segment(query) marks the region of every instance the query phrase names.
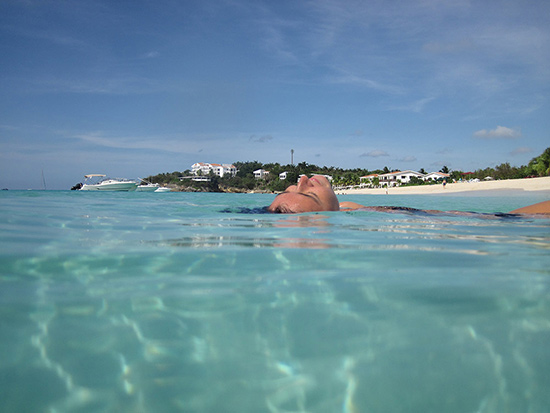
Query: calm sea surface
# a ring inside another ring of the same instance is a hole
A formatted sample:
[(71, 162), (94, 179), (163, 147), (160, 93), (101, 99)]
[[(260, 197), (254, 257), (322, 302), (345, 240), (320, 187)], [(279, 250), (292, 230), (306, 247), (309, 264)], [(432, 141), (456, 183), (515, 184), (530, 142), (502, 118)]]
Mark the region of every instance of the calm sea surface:
[[(549, 412), (550, 404), (550, 220), (486, 216), (457, 216), (359, 211), (296, 215), (246, 213), (270, 203), (274, 196), (242, 194), (144, 193), (89, 193), (70, 191), (1, 191), (0, 196), (0, 412), (355, 412)], [(340, 198), (370, 205), (396, 205), (432, 209), (490, 212), (505, 211), (549, 198), (548, 194), (516, 196), (345, 196)]]

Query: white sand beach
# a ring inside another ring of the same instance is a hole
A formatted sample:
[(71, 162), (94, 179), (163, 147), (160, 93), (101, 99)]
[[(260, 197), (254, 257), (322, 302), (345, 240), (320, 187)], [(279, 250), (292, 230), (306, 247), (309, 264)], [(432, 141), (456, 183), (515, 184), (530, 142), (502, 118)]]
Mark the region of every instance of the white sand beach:
[(448, 183), (445, 187), (441, 184), (417, 186), (391, 187), (387, 190), (384, 188), (368, 189), (370, 188), (337, 190), (335, 191), (338, 195), (369, 194), (410, 195), (430, 194), (437, 195), (456, 193), (475, 192), (481, 194), (480, 191), (542, 191), (547, 191), (550, 197), (550, 177), (540, 177), (534, 178), (472, 182)]

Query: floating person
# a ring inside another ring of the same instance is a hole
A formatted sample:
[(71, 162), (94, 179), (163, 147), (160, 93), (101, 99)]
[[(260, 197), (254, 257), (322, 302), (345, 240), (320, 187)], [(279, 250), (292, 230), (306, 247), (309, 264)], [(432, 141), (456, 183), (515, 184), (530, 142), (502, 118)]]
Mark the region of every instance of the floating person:
[(300, 213), (307, 212), (336, 211), (340, 210), (340, 205), (336, 195), (333, 190), (330, 183), (326, 177), (320, 175), (316, 175), (310, 178), (304, 175), (300, 179), (296, 185), (291, 185), (283, 192), (278, 195), (268, 208), (268, 211), (278, 213)]
[[(296, 213), (330, 211), (337, 211), (341, 210), (345, 211), (361, 209), (388, 212), (402, 212), (409, 211), (413, 212), (442, 213), (442, 211), (432, 210), (420, 210), (412, 208), (402, 207), (371, 207), (358, 204), (354, 202), (346, 201), (340, 203), (327, 178), (321, 175), (316, 175), (310, 178), (306, 176), (302, 176), (296, 185), (291, 185), (283, 192), (276, 196), (273, 202), (267, 207), (267, 211), (275, 213), (283, 213), (287, 214)], [(509, 214), (541, 214), (550, 215), (550, 201), (545, 201), (514, 210)], [(469, 213), (455, 211), (447, 212), (464, 215)]]

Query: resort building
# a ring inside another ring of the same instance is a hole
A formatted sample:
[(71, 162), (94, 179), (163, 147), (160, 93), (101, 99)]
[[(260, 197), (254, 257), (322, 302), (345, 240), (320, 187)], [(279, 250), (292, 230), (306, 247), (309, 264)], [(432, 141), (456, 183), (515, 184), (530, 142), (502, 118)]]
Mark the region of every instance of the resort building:
[(371, 182), (376, 178), (380, 176), (377, 174), (371, 174), (369, 175), (368, 175), (360, 177), (360, 181), (367, 181)]
[(262, 169), (258, 169), (253, 172), (255, 179), (264, 179), (268, 174), (269, 176), (269, 171)]
[(280, 173), (279, 175), (279, 179), (282, 180), (286, 180), (288, 174), (289, 173), (285, 171), (285, 172)]
[(404, 183), (409, 183), (412, 177), (415, 177), (419, 179), (423, 179), (425, 175), (421, 173), (410, 170), (405, 171), (401, 171), (393, 172), (385, 174), (378, 175), (379, 180), (381, 185), (394, 186)]
[(450, 175), (445, 173), (437, 172), (432, 172), (424, 176), (423, 180), (426, 181), (434, 180), (433, 181), (441, 180), (445, 180), (449, 179)]
[(235, 176), (237, 172), (236, 167), (231, 164), (227, 164), (207, 163), (199, 162), (192, 165), (192, 173), (195, 175), (200, 175), (205, 176), (210, 174), (210, 172), (220, 177), (229, 176)]
[[(360, 177), (360, 183), (359, 187), (375, 186), (398, 186), (402, 184), (407, 184), (411, 182), (412, 178), (416, 178), (423, 181), (431, 181), (433, 182), (445, 180), (450, 181), (450, 174), (439, 172), (433, 172), (426, 174), (410, 170), (406, 171), (400, 171), (383, 174), (372, 174)], [(375, 182), (377, 178), (378, 182)]]

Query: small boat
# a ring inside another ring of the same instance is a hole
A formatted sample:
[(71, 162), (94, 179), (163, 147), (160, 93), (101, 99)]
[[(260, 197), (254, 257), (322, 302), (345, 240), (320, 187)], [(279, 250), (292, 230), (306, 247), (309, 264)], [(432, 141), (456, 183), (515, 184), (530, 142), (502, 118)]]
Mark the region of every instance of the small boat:
[(90, 174), (85, 176), (86, 180), (80, 189), (82, 191), (135, 191), (138, 185), (138, 182), (134, 180), (122, 179), (118, 179), (106, 178), (106, 175), (100, 174)]
[(136, 189), (136, 191), (143, 192), (157, 192), (157, 191), (160, 187), (161, 186), (157, 183), (152, 183), (148, 181), (141, 178), (138, 179), (142, 182), (141, 183)]
[(171, 190), (171, 188), (167, 187), (158, 187), (154, 192), (158, 193), (165, 192), (170, 192)]
[(149, 183), (147, 184), (142, 184), (138, 186), (137, 185), (136, 191), (141, 192), (156, 192), (156, 190), (160, 188), (159, 184), (155, 184)]

